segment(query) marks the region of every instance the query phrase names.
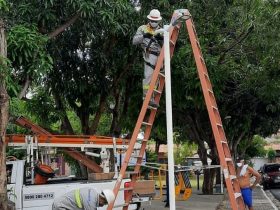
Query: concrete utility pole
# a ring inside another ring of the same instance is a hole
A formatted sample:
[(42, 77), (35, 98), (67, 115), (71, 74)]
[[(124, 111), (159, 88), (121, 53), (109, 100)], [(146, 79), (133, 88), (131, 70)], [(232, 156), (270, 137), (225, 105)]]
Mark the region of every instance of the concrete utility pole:
[(184, 9), (180, 9), (175, 11), (176, 15), (169, 25), (165, 25), (164, 28), (164, 55), (165, 73), (165, 77), (166, 87), (165, 85), (166, 93), (166, 108), (167, 134), (168, 156), (168, 171), (169, 181), (168, 179), (169, 185), (169, 202), (170, 208), (171, 210), (175, 210), (176, 209), (175, 198), (175, 194), (174, 167), (174, 150), (173, 145), (174, 147), (173, 138), (173, 133), (172, 110), (172, 105), (171, 86), (171, 82), (170, 59), (170, 35), (169, 30), (171, 26), (174, 26), (179, 23), (179, 22), (187, 19), (190, 18), (188, 11)]
[(172, 105), (171, 86), (171, 82), (170, 61), (170, 50), (169, 41), (170, 43), (169, 34), (169, 25), (165, 25), (164, 28), (164, 49), (165, 77), (166, 87), (165, 85), (166, 95), (166, 108), (167, 134), (168, 156), (168, 171), (169, 181), (168, 179), (169, 185), (169, 202), (170, 208), (171, 210), (175, 210), (176, 209), (175, 198), (175, 190), (174, 185), (175, 187), (174, 176), (174, 161), (173, 140), (173, 133), (172, 112)]

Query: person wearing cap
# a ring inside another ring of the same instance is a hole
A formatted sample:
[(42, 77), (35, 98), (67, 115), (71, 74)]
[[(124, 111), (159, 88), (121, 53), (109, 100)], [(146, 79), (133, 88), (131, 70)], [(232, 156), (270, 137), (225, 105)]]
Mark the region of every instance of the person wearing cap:
[[(253, 210), (252, 199), (252, 191), (260, 181), (261, 177), (261, 175), (251, 167), (246, 164), (245, 163), (244, 158), (240, 157), (238, 157), (236, 162), (237, 168), (236, 170), (237, 178), (238, 179), (241, 190), (242, 195), (245, 205), (247, 205), (249, 209), (249, 210)], [(255, 180), (253, 184), (251, 186), (250, 179), (251, 177), (255, 176)]]
[(87, 187), (88, 188), (81, 188), (73, 190), (61, 196), (56, 198), (53, 203), (52, 210), (96, 210), (98, 206), (99, 207), (109, 204), (114, 201), (115, 197), (115, 196), (112, 190), (106, 189), (99, 193), (96, 189)]
[[(156, 9), (152, 9), (147, 17), (149, 22), (145, 25), (140, 26), (137, 31), (133, 38), (133, 44), (136, 45), (140, 45), (143, 50), (144, 66), (143, 92), (143, 99), (145, 98), (149, 87), (154, 69), (163, 44), (163, 34), (159, 33), (156, 33), (156, 30), (161, 29), (160, 25), (159, 25), (162, 19), (160, 12)], [(149, 103), (149, 105), (158, 108), (159, 106), (154, 100), (153, 95), (152, 98)]]

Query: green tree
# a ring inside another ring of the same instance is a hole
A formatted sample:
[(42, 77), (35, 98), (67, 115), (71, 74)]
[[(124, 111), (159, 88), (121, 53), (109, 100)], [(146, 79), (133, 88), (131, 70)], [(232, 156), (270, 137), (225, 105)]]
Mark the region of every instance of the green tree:
[(272, 162), (275, 158), (276, 156), (276, 151), (272, 149), (269, 149), (267, 152), (268, 159)]
[[(265, 144), (266, 146), (266, 141), (262, 137), (258, 135), (254, 135), (253, 140), (249, 142), (251, 144), (247, 145), (243, 145), (247, 142), (241, 142), (240, 148), (244, 147), (243, 148), (242, 150), (244, 151), (243, 156), (244, 154), (248, 157), (246, 158), (261, 157), (267, 156), (266, 155), (266, 150), (264, 148)], [(247, 149), (244, 149), (245, 148)]]
[[(55, 109), (49, 109), (50, 116), (47, 120), (53, 125), (61, 121), (61, 133), (73, 133), (80, 129), (73, 129), (73, 121), (78, 118), (81, 125), (80, 133), (93, 134), (99, 131), (108, 133), (119, 135), (122, 131), (131, 132), (135, 124), (142, 102), (142, 93), (141, 80), (143, 72), (143, 62), (141, 58), (141, 50), (131, 45), (131, 38), (138, 27), (146, 22), (146, 16), (152, 8), (157, 8), (162, 12), (164, 23), (168, 23), (173, 9), (188, 8), (192, 13), (216, 97), (224, 124), (230, 147), (235, 154), (241, 141), (249, 145), (256, 133), (262, 136), (275, 132), (280, 126), (279, 93), (279, 44), (275, 39), (279, 33), (279, 3), (272, 1), (253, 0), (247, 1), (209, 1), (195, 0), (186, 2), (161, 0), (141, 1), (141, 10), (137, 13), (129, 2), (119, 0), (109, 4), (105, 1), (93, 2), (84, 0), (74, 1), (47, 1), (43, 3), (36, 1), (19, 1), (13, 0), (13, 10), (6, 14), (6, 18), (14, 32), (22, 32), (18, 39), (29, 31), (36, 38), (30, 51), (34, 54), (30, 57), (27, 50), (16, 49), (16, 42), (8, 54), (17, 76), (24, 75), (21, 79), (13, 78), (17, 85), (12, 86), (18, 92), (25, 87), (29, 79), (35, 87), (40, 81), (42, 87), (40, 91), (35, 88), (33, 99), (30, 103), (37, 109), (42, 106), (46, 109), (55, 104)], [(213, 164), (218, 164), (219, 160), (198, 78), (192, 53), (186, 33), (181, 33), (180, 38), (177, 42), (172, 67), (172, 73), (173, 103), (174, 126), (179, 129), (182, 141), (188, 139), (198, 145), (198, 153), (203, 163), (207, 165), (207, 157), (211, 158)], [(164, 101), (163, 97), (151, 137), (163, 144), (166, 140)], [(42, 71), (43, 76), (37, 79), (36, 72), (30, 72), (32, 57), (49, 63)], [(203, 192), (211, 194), (215, 172), (206, 170)], [(13, 50), (23, 59), (12, 58)], [(204, 141), (208, 143), (211, 151), (208, 155)], [(36, 110), (35, 115), (42, 117), (40, 112)], [(19, 68), (19, 64), (23, 62), (24, 66)], [(50, 104), (43, 104), (45, 99)], [(51, 62), (53, 68), (49, 69)], [(36, 47), (40, 53), (36, 53)]]
[[(3, 19), (0, 19), (0, 168), (1, 172), (0, 179), (0, 208), (4, 210), (8, 209), (7, 200), (6, 177), (6, 147), (5, 140), (6, 128), (8, 121), (8, 115), (9, 97), (6, 90), (6, 85), (5, 80), (7, 73), (7, 62), (6, 58), (7, 54), (7, 47), (6, 42), (5, 25)], [(0, 6), (0, 11), (2, 8), (2, 0)]]
[[(5, 141), (6, 128), (8, 121), (8, 103), (9, 97), (6, 90), (11, 86), (14, 94), (18, 92), (19, 97), (23, 97), (25, 94), (31, 81), (38, 82), (45, 72), (51, 68), (52, 60), (48, 55), (44, 47), (45, 47), (47, 39), (44, 35), (40, 34), (38, 29), (32, 23), (31, 19), (23, 19), (26, 18), (25, 14), (30, 12), (32, 8), (32, 2), (26, 1), (20, 1), (8, 2), (1, 0), (0, 3), (1, 18), (0, 23), (0, 50), (0, 103), (1, 115), (0, 132), (1, 136), (0, 145), (1, 145), (0, 162), (1, 173), (0, 180), (0, 208), (5, 210), (7, 207), (6, 182), (5, 155), (6, 154)], [(56, 33), (51, 33), (49, 37), (53, 38), (70, 25), (69, 24), (54, 31)], [(8, 35), (8, 49), (9, 47), (8, 56), (10, 62), (6, 59), (7, 55), (7, 49), (5, 29), (7, 27)], [(22, 86), (22, 91), (18, 87)], [(7, 23), (3, 21), (7, 19)], [(5, 86), (8, 81), (7, 87)]]

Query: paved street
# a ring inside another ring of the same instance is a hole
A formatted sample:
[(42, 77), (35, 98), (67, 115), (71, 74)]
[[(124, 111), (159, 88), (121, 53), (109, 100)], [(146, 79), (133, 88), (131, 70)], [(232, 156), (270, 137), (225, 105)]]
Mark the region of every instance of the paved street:
[(280, 189), (273, 189), (269, 190), (273, 195), (274, 197), (280, 201)]
[(279, 210), (280, 208), (280, 188), (276, 189), (266, 190), (265, 192), (272, 201), (276, 206)]

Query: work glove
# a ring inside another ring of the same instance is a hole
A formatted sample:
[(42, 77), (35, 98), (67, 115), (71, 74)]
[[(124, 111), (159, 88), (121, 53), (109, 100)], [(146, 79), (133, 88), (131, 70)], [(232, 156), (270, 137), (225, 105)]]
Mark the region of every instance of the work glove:
[(154, 36), (150, 33), (144, 33), (143, 36), (145, 38), (152, 38)]
[(156, 40), (161, 41), (163, 40), (163, 36), (159, 33), (158, 33), (154, 36)]

